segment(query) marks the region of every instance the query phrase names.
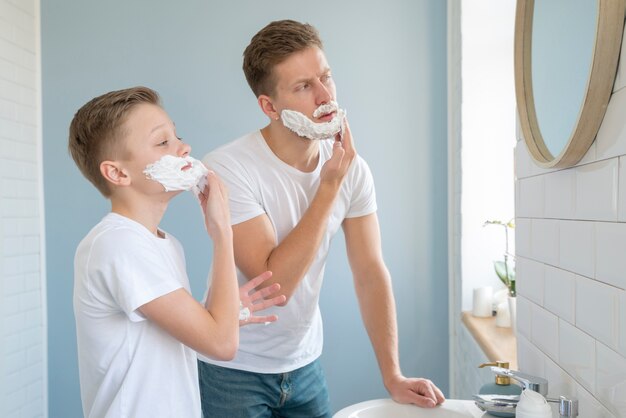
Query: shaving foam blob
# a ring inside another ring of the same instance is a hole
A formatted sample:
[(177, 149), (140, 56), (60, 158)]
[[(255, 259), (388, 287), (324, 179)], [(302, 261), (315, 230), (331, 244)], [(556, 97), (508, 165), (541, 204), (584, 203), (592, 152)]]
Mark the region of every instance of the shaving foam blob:
[(241, 321), (246, 321), (250, 318), (251, 314), (251, 312), (249, 308), (248, 307), (244, 307), (241, 301), (240, 300), (240, 304), (239, 319)]
[[(177, 157), (170, 155), (165, 155), (153, 164), (149, 164), (143, 171), (147, 178), (159, 182), (165, 189), (165, 191), (190, 190), (197, 196), (204, 186), (206, 182), (206, 176), (208, 169), (199, 161), (189, 156), (185, 157)], [(181, 169), (191, 164), (190, 168), (183, 170)]]
[(315, 123), (302, 113), (297, 111), (286, 109), (281, 112), (281, 118), (284, 126), (296, 133), (299, 136), (313, 140), (319, 140), (332, 139), (337, 134), (341, 132), (343, 135), (344, 125), (344, 119), (346, 115), (346, 111), (339, 108), (337, 102), (332, 101), (319, 107), (313, 112), (313, 117), (318, 117), (332, 112), (336, 112), (335, 116), (328, 122)]

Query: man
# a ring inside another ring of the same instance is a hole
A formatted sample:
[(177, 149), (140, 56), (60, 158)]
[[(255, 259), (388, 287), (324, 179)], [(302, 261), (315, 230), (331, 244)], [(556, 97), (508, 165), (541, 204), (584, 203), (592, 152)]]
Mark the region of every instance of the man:
[(244, 54), (244, 72), (262, 110), (270, 120), (267, 126), (209, 153), (202, 161), (219, 175), (229, 188), (236, 265), (241, 283), (266, 270), (274, 272), (268, 284), (279, 283), (288, 301), (279, 309), (281, 321), (256, 329), (241, 328), (240, 349), (231, 363), (208, 360), (199, 362), (202, 405), (206, 417), (331, 417), (325, 380), (318, 361), (323, 341), (322, 324), (318, 303), (326, 259), (331, 239), (341, 225), (345, 235), (348, 256), (365, 325), (375, 351), (385, 386), (396, 401), (432, 407), (444, 401), (441, 391), (429, 380), (403, 377), (398, 360), (396, 314), (389, 273), (382, 258), (373, 179), (367, 164), (356, 153), (344, 111), (337, 106), (335, 87), (318, 33), (312, 26), (289, 20), (271, 22), (253, 37)]

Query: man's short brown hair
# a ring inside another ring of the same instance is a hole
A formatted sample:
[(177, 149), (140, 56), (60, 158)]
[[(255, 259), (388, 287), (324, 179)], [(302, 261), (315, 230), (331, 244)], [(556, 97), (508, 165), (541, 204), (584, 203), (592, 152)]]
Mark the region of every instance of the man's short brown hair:
[(69, 132), (69, 152), (82, 173), (105, 197), (109, 197), (111, 193), (108, 183), (100, 171), (100, 165), (103, 161), (116, 159), (123, 153), (125, 144), (122, 140), (125, 135), (123, 125), (132, 109), (136, 106), (143, 103), (152, 104), (160, 106), (160, 99), (157, 92), (146, 87), (134, 87), (104, 94), (89, 101), (77, 111), (70, 125)]
[(291, 20), (272, 21), (257, 33), (251, 40), (244, 52), (243, 69), (247, 81), (257, 98), (260, 94), (273, 95), (276, 85), (276, 80), (273, 73), (273, 68), (294, 53), (315, 46), (323, 50), (323, 45), (318, 32), (312, 25)]

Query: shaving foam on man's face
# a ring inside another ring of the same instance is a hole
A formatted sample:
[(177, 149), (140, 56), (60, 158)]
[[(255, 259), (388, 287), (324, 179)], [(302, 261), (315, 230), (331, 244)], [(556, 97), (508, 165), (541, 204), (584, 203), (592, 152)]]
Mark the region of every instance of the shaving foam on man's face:
[(197, 195), (198, 191), (203, 187), (203, 182), (208, 171), (204, 165), (199, 161), (189, 156), (183, 157), (178, 157), (171, 155), (165, 155), (154, 163), (147, 165), (143, 172), (147, 178), (158, 182), (164, 187), (166, 191), (191, 190)]
[(319, 107), (313, 112), (313, 117), (317, 118), (323, 115), (335, 112), (334, 118), (327, 122), (316, 123), (300, 112), (292, 110), (286, 109), (281, 112), (281, 118), (284, 126), (296, 133), (299, 136), (313, 140), (322, 140), (334, 138), (337, 133), (343, 133), (344, 124), (344, 120), (346, 113), (344, 109), (340, 109), (336, 101), (332, 101)]

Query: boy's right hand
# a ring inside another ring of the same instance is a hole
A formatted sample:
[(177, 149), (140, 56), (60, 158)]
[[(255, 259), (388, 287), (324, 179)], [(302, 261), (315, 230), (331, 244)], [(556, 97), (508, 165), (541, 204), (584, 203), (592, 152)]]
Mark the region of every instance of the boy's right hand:
[(205, 224), (207, 230), (211, 238), (215, 239), (225, 234), (232, 234), (230, 222), (230, 215), (228, 199), (228, 192), (226, 187), (216, 174), (210, 170), (207, 175), (207, 181), (205, 186), (198, 196), (204, 216)]

